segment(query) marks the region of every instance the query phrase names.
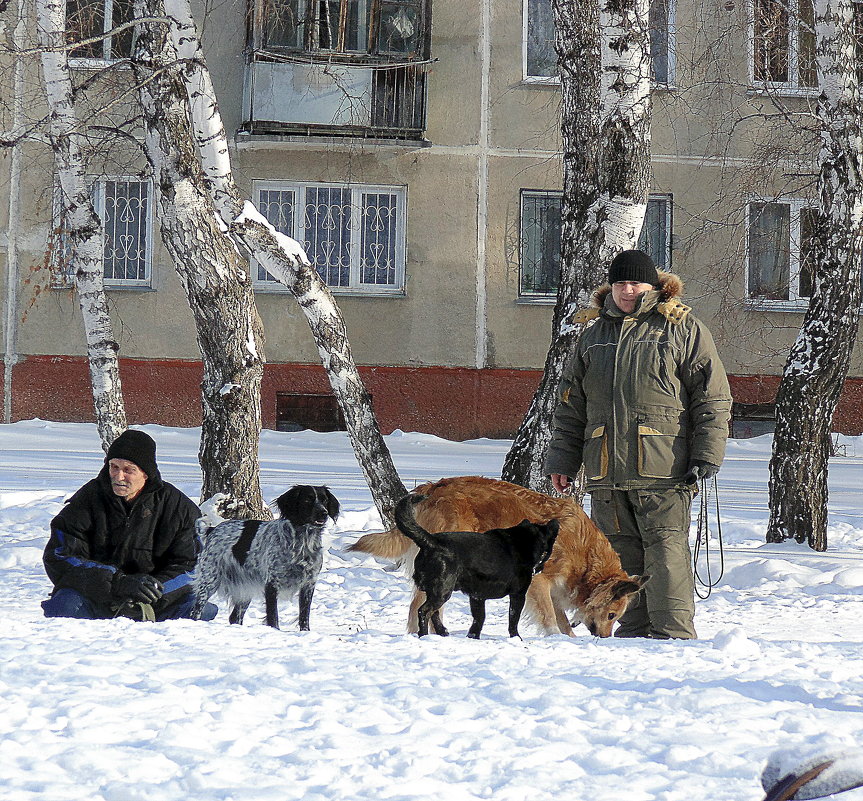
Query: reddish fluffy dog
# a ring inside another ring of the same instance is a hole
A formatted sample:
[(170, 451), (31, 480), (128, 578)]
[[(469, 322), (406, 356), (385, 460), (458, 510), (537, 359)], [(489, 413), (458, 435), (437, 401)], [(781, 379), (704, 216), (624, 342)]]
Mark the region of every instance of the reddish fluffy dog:
[[(619, 559), (607, 539), (574, 499), (551, 497), (508, 482), (474, 476), (444, 479), (417, 487), (413, 493), (429, 496), (414, 508), (416, 521), (430, 532), (457, 531), (481, 531), (513, 526), (525, 519), (535, 523), (545, 523), (556, 518), (560, 523), (560, 530), (551, 556), (540, 573), (533, 578), (527, 596), (526, 613), (544, 633), (573, 635), (568, 615), (573, 613), (595, 637), (611, 636), (614, 623), (624, 612), (632, 596), (640, 590), (649, 577), (630, 576), (622, 570)], [(385, 532), (364, 535), (348, 549), (405, 563), (412, 562), (417, 547), (396, 529)], [(417, 632), (417, 609), (424, 600), (423, 594), (416, 590), (410, 607), (408, 631)]]

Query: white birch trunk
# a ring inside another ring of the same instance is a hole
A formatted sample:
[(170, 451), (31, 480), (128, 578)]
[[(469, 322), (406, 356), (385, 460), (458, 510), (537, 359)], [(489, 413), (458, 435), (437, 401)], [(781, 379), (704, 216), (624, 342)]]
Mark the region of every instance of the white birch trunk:
[(561, 121), (564, 175), (560, 282), (552, 323), (552, 336), (541, 382), (506, 460), (502, 476), (507, 480), (547, 492), (553, 491), (541, 468), (551, 435), (551, 420), (557, 401), (557, 390), (563, 368), (581, 329), (572, 320), (578, 309), (588, 304), (593, 289), (606, 281), (608, 263), (618, 252), (635, 247), (643, 223), (650, 183), (650, 54), (648, 24), (649, 0), (598, 0), (552, 0), (557, 34), (556, 42), (562, 86)]
[(114, 337), (103, 284), (103, 224), (94, 210), (85, 177), (85, 161), (77, 139), (80, 135), (65, 44), (66, 9), (65, 0), (36, 0), (38, 32), (44, 81), (50, 114), (50, 137), (65, 210), (75, 272), (74, 278), (84, 325), (97, 426), (104, 450), (127, 426), (117, 356), (119, 347)]
[(814, 253), (814, 286), (804, 322), (789, 355), (777, 395), (776, 408), (777, 421), (770, 467), (770, 515), (766, 541), (779, 542), (792, 538), (819, 551), (827, 550), (827, 479), (831, 424), (857, 336), (861, 298), (861, 254), (863, 250), (863, 114), (857, 74), (855, 22), (852, 0), (816, 0), (816, 32), (820, 90), (817, 113), (821, 137), (818, 185), (819, 202)]
[(308, 321), (330, 383), (344, 416), (355, 453), (384, 523), (391, 524), (393, 507), (406, 491), (397, 473), (376, 421), (370, 399), (354, 362), (343, 318), (330, 292), (298, 243), (276, 231), (249, 201), (243, 199), (234, 182), (227, 142), (210, 76), (187, 0), (165, 0), (165, 11), (171, 20), (170, 34), (179, 57), (185, 65), (183, 72), (192, 113), (192, 122), (202, 165), (216, 210), (232, 236), (272, 275), (287, 287), (298, 301)]
[[(145, 147), (159, 190), (161, 213), (159, 217), (163, 241), (170, 252), (193, 313), (203, 366), (202, 395), (202, 430), (199, 457), (203, 475), (202, 500), (221, 494), (218, 510), (222, 517), (266, 519), (271, 516), (261, 496), (258, 452), (261, 426), (260, 391), (264, 361), (263, 327), (256, 308), (247, 261), (239, 253), (217, 217), (207, 190), (189, 121), (187, 92), (171, 47), (167, 48), (165, 25), (149, 25), (140, 29), (134, 61), (144, 119)], [(137, 10), (140, 17), (145, 4), (140, 2)]]

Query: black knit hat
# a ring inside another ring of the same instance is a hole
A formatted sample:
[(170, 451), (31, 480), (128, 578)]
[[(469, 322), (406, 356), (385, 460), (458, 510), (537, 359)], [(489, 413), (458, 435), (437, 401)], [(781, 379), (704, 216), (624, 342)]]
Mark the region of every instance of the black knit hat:
[(128, 429), (121, 434), (110, 444), (106, 457), (106, 463), (112, 459), (124, 459), (134, 463), (151, 478), (157, 474), (156, 453), (156, 443), (149, 435), (142, 431)]
[(635, 281), (650, 284), (654, 286), (658, 283), (658, 274), (655, 264), (649, 255), (639, 250), (628, 250), (620, 253), (612, 261), (609, 268), (608, 280), (611, 284), (622, 281)]

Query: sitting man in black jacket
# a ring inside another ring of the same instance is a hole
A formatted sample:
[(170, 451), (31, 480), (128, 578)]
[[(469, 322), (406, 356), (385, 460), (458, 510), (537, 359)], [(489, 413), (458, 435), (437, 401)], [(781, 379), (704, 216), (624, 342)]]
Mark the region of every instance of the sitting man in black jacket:
[[(51, 523), (51, 535), (43, 555), (45, 569), (54, 586), (51, 597), (42, 603), (45, 616), (96, 619), (124, 616), (139, 620), (162, 620), (188, 617), (194, 602), (190, 581), (198, 550), (194, 523), (200, 515), (198, 507), (179, 489), (162, 480), (156, 463), (156, 442), (143, 431), (126, 430), (110, 445), (101, 473), (77, 491)], [(202, 619), (213, 619), (217, 609), (210, 603)]]

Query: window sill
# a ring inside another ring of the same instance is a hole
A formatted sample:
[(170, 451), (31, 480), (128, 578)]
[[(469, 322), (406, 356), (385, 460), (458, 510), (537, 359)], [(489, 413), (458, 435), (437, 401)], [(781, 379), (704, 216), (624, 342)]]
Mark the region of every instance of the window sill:
[(120, 69), (131, 69), (131, 64), (118, 62), (128, 62), (127, 58), (112, 59), (98, 58), (69, 58), (69, 67), (72, 69), (97, 71), (105, 69), (109, 67), (116, 67)]
[(763, 96), (768, 97), (774, 96), (791, 98), (795, 97), (807, 99), (814, 99), (818, 97), (820, 91), (820, 87), (796, 87), (792, 85), (784, 84), (769, 84), (765, 85), (751, 85), (747, 90), (747, 95), (751, 97)]
[(262, 46), (249, 52), (249, 63), (260, 62), (288, 62), (304, 65), (325, 67), (329, 66), (386, 67), (429, 67), (439, 60), (416, 52), (389, 52), (373, 53), (363, 50), (349, 50), (345, 51), (329, 50), (309, 50), (299, 47)]
[(138, 292), (156, 292), (155, 288), (150, 285), (130, 284), (110, 284), (106, 283), (103, 288), (107, 291)]
[[(559, 88), (561, 82), (559, 76), (524, 76), (518, 84), (525, 88)], [(674, 82), (664, 82), (658, 83), (651, 80), (651, 91), (675, 91), (677, 87)]]
[[(116, 284), (104, 283), (103, 287), (106, 292), (110, 291), (133, 292), (155, 292), (156, 290), (152, 285), (124, 284)], [(66, 291), (75, 289), (76, 285), (74, 280), (70, 279), (66, 280), (61, 280), (51, 279), (50, 289), (60, 291)]]
[(524, 76), (519, 83), (522, 86), (528, 88), (542, 88), (544, 87), (559, 88), (561, 82), (559, 76)]
[(323, 148), (330, 150), (341, 150), (354, 153), (358, 147), (367, 145), (376, 149), (390, 148), (396, 151), (418, 150), (432, 146), (432, 142), (424, 138), (413, 139), (409, 138), (388, 137), (384, 134), (376, 135), (346, 135), (335, 136), (329, 135), (288, 133), (254, 134), (239, 130), (234, 137), (237, 150), (319, 150)]
[[(339, 288), (329, 287), (331, 294), (338, 297), (392, 299), (406, 298), (406, 293), (404, 289), (370, 290), (355, 288)], [(253, 285), (253, 290), (256, 294), (277, 296), (291, 294), (287, 288), (280, 284), (276, 286), (263, 285), (256, 282)]]
[(557, 300), (556, 296), (548, 295), (538, 295), (534, 296), (524, 295), (520, 295), (515, 300), (516, 305), (533, 306), (541, 306), (545, 307), (550, 306), (554, 306)]
[(744, 300), (743, 305), (748, 311), (765, 312), (805, 313), (808, 307), (808, 301), (792, 301), (762, 300), (749, 298)]

